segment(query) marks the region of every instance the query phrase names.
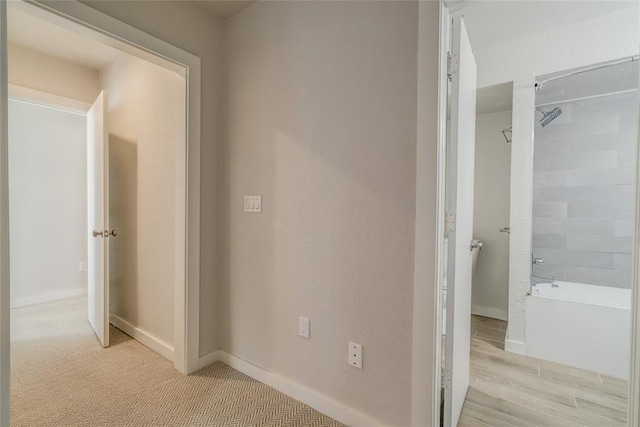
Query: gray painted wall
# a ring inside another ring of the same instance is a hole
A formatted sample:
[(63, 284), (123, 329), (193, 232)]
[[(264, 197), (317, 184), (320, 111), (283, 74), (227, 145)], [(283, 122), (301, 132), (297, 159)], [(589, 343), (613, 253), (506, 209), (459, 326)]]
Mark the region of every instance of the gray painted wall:
[(637, 92), (633, 92), (559, 104), (564, 113), (544, 129), (536, 122), (534, 150), (533, 199), (533, 254), (545, 260), (545, 264), (533, 266), (533, 274), (581, 283), (626, 288), (631, 287), (631, 264), (634, 204), (638, 105)]
[[(380, 425), (409, 425), (411, 421), (412, 343), (416, 192), (416, 157), (418, 2), (258, 2), (225, 22), (227, 38), (225, 128), (222, 153), (222, 337), (222, 349), (244, 360), (297, 383), (378, 420)], [(347, 367), (346, 351), (349, 340), (363, 345), (364, 370)], [(262, 194), (262, 214), (243, 214), (243, 195)], [(302, 339), (297, 335), (298, 316), (310, 317), (310, 339)]]

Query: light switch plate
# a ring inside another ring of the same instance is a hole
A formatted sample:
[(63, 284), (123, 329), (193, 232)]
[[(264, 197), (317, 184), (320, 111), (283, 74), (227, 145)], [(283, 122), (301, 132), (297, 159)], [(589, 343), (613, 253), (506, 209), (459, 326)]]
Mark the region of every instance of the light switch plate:
[(348, 365), (359, 369), (363, 369), (362, 365), (363, 355), (363, 349), (362, 345), (357, 343), (349, 342), (348, 345)]
[(262, 209), (262, 195), (244, 195), (244, 212), (249, 213), (261, 213)]
[(308, 339), (310, 335), (310, 331), (309, 318), (305, 317), (299, 317), (299, 336), (303, 337)]
[(80, 272), (84, 272), (87, 271), (87, 263), (82, 261), (80, 261), (79, 264), (79, 270)]

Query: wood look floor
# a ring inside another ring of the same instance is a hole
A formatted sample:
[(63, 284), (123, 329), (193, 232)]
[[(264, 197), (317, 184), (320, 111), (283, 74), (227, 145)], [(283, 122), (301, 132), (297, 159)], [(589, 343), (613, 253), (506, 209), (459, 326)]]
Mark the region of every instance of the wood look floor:
[(471, 380), (458, 427), (493, 426), (586, 426), (613, 427), (626, 425), (627, 397), (627, 381), (588, 371), (503, 351), (507, 322), (477, 316), (472, 316), (471, 368)]

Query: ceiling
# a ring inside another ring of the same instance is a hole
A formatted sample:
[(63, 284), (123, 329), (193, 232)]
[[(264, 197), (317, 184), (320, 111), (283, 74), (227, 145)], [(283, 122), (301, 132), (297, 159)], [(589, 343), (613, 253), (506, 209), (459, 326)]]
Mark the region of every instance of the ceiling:
[(226, 19), (238, 13), (256, 2), (258, 0), (192, 0), (192, 2), (196, 4), (206, 11), (214, 17), (220, 20)]
[(484, 0), (450, 0), (446, 2), (452, 11), (460, 11), (463, 15), (473, 48), (477, 51), (562, 28), (610, 14), (632, 8), (637, 8), (638, 4), (636, 0), (516, 0), (506, 1)]
[(27, 14), (11, 7), (8, 12), (8, 41), (13, 44), (94, 69), (99, 70), (113, 62), (122, 52), (94, 41), (70, 31)]

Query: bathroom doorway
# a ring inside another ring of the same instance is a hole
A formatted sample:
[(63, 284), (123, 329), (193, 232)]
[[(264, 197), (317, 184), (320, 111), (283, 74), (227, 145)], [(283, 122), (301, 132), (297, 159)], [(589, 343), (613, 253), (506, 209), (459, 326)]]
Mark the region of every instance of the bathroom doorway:
[[(511, 220), (515, 226), (530, 222), (530, 266), (526, 271), (530, 280), (530, 290), (520, 302), (513, 269), (509, 278), (509, 315), (507, 323), (497, 318), (472, 316), (470, 385), (461, 418), (466, 421), (485, 421), (501, 419), (514, 425), (526, 421), (541, 425), (562, 425), (567, 424), (621, 426), (627, 425), (631, 324), (632, 255), (634, 245), (636, 192), (639, 63), (632, 57), (612, 62), (538, 77), (535, 86), (535, 110), (530, 109), (527, 115), (534, 130), (530, 187), (516, 196), (529, 198), (532, 209)], [(513, 327), (524, 330), (524, 344), (509, 343), (509, 332)], [(526, 171), (512, 169), (512, 182), (526, 182)], [(511, 144), (524, 144), (517, 134)], [(478, 119), (477, 142), (483, 129)], [(516, 241), (516, 250), (522, 247), (522, 241)], [(478, 270), (484, 260), (480, 253)]]
[[(481, 88), (477, 90), (476, 117), (476, 139), (474, 181), (474, 238), (482, 243), (481, 248), (476, 254), (472, 279), (472, 315), (508, 321), (510, 211), (513, 82), (502, 84)], [(475, 331), (481, 335), (483, 330)]]
[[(597, 20), (578, 2), (554, 14), (565, 17), (567, 23), (551, 29), (540, 11), (516, 2), (452, 4), (453, 14), (464, 14), (478, 68), (478, 115), (476, 119), (474, 217), (473, 246), (482, 247), (478, 253), (471, 295), (469, 384), (458, 425), (532, 423), (538, 425), (626, 425), (628, 409), (628, 377), (630, 364), (631, 298), (634, 233), (636, 152), (638, 122), (637, 71), (617, 69), (600, 83), (584, 75), (587, 70), (602, 70), (638, 54), (638, 43), (624, 45), (616, 52), (593, 53), (594, 28), (606, 28), (612, 40), (623, 41), (625, 28), (637, 32), (637, 6), (595, 2), (600, 9)], [(623, 368), (614, 370), (587, 364), (588, 359), (599, 354), (575, 338), (594, 336), (600, 351), (617, 354), (608, 360), (608, 367)], [(503, 110), (481, 111), (482, 94), (501, 89), (510, 94)], [(527, 34), (518, 34), (517, 29), (489, 32), (526, 15), (535, 30)], [(614, 99), (619, 107), (627, 96), (627, 111), (609, 115), (604, 99)], [(575, 84), (557, 85), (570, 76), (581, 81), (581, 85), (595, 93), (577, 93)], [(535, 346), (546, 339), (541, 348), (572, 355), (574, 360), (541, 353)], [(553, 298), (549, 293), (570, 292), (579, 277), (583, 286), (572, 295)], [(598, 319), (594, 312), (579, 314), (586, 308), (603, 307), (607, 314)], [(597, 99), (599, 114), (589, 116), (587, 103)], [(557, 308), (552, 320), (550, 305), (568, 303), (570, 307)], [(449, 301), (452, 282), (442, 279)], [(624, 169), (634, 173), (632, 181), (624, 181)], [(447, 369), (443, 371), (443, 389), (449, 387)], [(539, 99), (546, 89), (558, 98)], [(621, 134), (626, 134), (633, 147), (623, 146)], [(569, 59), (559, 53), (569, 49), (575, 54)], [(507, 165), (503, 171), (495, 167), (502, 158)], [(600, 292), (583, 285), (601, 286)], [(483, 139), (494, 143), (483, 148)], [(532, 319), (537, 312), (541, 321)], [(627, 339), (614, 341), (617, 335)], [(490, 127), (490, 114), (495, 121)]]

